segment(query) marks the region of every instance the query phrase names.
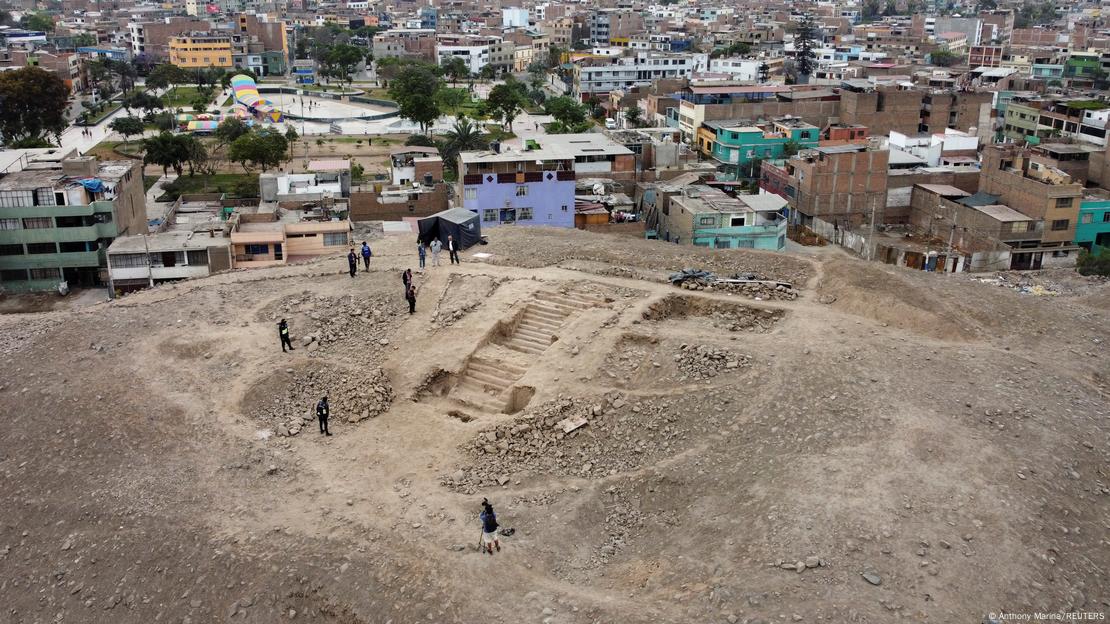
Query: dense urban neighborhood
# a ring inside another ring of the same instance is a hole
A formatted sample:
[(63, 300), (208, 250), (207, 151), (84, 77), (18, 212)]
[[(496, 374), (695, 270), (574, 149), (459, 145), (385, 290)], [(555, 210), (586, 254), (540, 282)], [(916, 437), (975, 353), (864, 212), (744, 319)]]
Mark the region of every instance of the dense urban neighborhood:
[(137, 622), (501, 623), (505, 624), (1106, 621), (1110, 610), (1110, 12), (1100, 2), (1007, 0), (601, 0), (398, 0), (0, 0), (0, 410), (9, 420), (0, 447), (0, 623)]

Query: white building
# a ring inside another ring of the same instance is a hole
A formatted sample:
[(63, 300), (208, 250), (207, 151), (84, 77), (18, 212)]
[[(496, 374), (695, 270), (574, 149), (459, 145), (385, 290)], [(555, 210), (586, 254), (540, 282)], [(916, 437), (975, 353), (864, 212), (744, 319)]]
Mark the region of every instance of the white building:
[(759, 77), (759, 67), (763, 61), (756, 59), (747, 59), (746, 58), (726, 58), (710, 59), (709, 72), (713, 74), (728, 74), (733, 80), (752, 81), (757, 81)]
[(502, 26), (505, 28), (526, 28), (529, 24), (529, 10), (519, 7), (504, 7), (502, 10)]
[(487, 64), (497, 64), (494, 59), (495, 53), (501, 49), (503, 40), (499, 37), (471, 35), (441, 35), (437, 37), (436, 50), (437, 64), (442, 65), (446, 59), (454, 57), (463, 59), (472, 74), (478, 74)]
[(1107, 129), (1110, 118), (1110, 108), (1098, 110), (1085, 110), (1076, 136), (1079, 140), (1095, 144), (1101, 146), (1107, 146)]
[(230, 240), (221, 234), (189, 231), (170, 231), (147, 235), (135, 235), (116, 238), (107, 250), (110, 289), (126, 292), (156, 285), (161, 283), (208, 276), (212, 271), (227, 270), (231, 267)]
[(892, 130), (889, 135), (888, 144), (892, 152), (898, 151), (910, 154), (922, 160), (930, 167), (941, 166), (945, 154), (962, 153), (973, 153), (978, 149), (979, 137), (957, 130), (946, 128), (943, 133), (908, 135)]
[(655, 80), (665, 78), (689, 77), (696, 72), (703, 72), (708, 69), (709, 59), (708, 54), (663, 53), (651, 51), (638, 52), (633, 56), (604, 59), (587, 59), (575, 66), (575, 93), (580, 96), (609, 93), (614, 90), (649, 85)]

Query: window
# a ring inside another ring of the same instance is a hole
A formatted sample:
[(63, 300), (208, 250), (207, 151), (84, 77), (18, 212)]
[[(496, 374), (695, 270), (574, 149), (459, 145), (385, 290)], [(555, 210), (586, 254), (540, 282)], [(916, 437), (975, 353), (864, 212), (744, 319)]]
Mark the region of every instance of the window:
[[(568, 206), (566, 205), (562, 205), (561, 207), (561, 211), (563, 212), (567, 212), (568, 210)], [(1110, 214), (1109, 212), (1108, 214)]]
[(0, 230), (15, 230), (20, 229), (20, 220), (17, 218), (4, 218), (0, 220)]
[(78, 242), (63, 242), (59, 243), (59, 251), (63, 253), (96, 251), (96, 242), (94, 241), (88, 242), (80, 241)]
[(521, 185), (516, 187), (516, 197), (524, 197), (528, 196), (528, 187)]
[(23, 255), (24, 251), (22, 244), (5, 244), (0, 246), (0, 256), (4, 256)]
[(1055, 203), (1055, 207), (1059, 209), (1064, 208), (1071, 208), (1073, 204), (1073, 198), (1067, 197), (1057, 198)]
[(16, 270), (0, 270), (0, 281), (8, 282), (13, 281), (27, 281), (27, 271), (24, 269), (18, 269)]
[(1051, 226), (1052, 231), (1060, 231), (1067, 230), (1071, 221), (1064, 219), (1060, 220), (1053, 220)]
[(711, 216), (704, 216), (699, 218), (699, 225), (708, 225), (712, 226), (715, 222), (715, 218)]
[(344, 246), (348, 245), (348, 234), (345, 232), (335, 232), (333, 233), (324, 233), (324, 246)]
[(37, 269), (30, 269), (30, 280), (42, 280), (59, 279), (59, 268), (39, 268)]
[(498, 222), (498, 211), (495, 209), (486, 209), (482, 211), (482, 218), (483, 222), (490, 223), (494, 223)]
[(533, 220), (533, 208), (529, 207), (523, 207), (518, 210), (517, 220)]
[(1080, 224), (1088, 224), (1092, 223), (1093, 218), (1093, 214), (1088, 213), (1081, 215), (1081, 219)]
[[(267, 255), (269, 252), (269, 246), (265, 244), (248, 244), (246, 247), (246, 253), (250, 255)], [(325, 242), (327, 239), (328, 234), (325, 234)]]
[(476, 200), (476, 194), (477, 188), (464, 188), (464, 200)]
[(51, 217), (36, 217), (32, 218), (24, 218), (23, 223), (24, 229), (45, 229), (54, 227), (53, 220)]
[(1033, 223), (1025, 221), (1027, 222), (1011, 222), (1011, 232), (1018, 233), (1025, 232), (1029, 231), (1030, 227)]
[(50, 254), (57, 253), (57, 248), (55, 243), (51, 242), (52, 243), (31, 243), (27, 244), (27, 254)]
[(1110, 211), (1108, 211), (1103, 213), (1103, 222), (1110, 222)]
[(188, 265), (197, 266), (206, 266), (208, 263), (208, 255), (206, 251), (202, 250), (188, 250), (187, 255)]
[(133, 253), (129, 254), (112, 254), (108, 256), (110, 266), (113, 268), (130, 268), (145, 267), (148, 263), (148, 256), (144, 253)]
[(715, 239), (715, 247), (719, 249), (723, 249), (730, 248), (730, 243), (729, 239)]

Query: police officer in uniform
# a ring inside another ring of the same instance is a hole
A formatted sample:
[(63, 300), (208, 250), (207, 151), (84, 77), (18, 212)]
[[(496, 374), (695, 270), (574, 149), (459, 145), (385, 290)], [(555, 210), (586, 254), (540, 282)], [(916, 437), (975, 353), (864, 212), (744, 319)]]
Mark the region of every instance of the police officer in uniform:
[(320, 432), (328, 436), (332, 435), (328, 430), (328, 420), (329, 412), (328, 399), (325, 395), (318, 403), (316, 407), (317, 415), (319, 420)]
[(280, 338), (283, 352), (286, 352), (287, 345), (290, 351), (295, 349), (292, 344), (291, 344), (288, 325), (286, 320), (282, 319), (278, 325)]

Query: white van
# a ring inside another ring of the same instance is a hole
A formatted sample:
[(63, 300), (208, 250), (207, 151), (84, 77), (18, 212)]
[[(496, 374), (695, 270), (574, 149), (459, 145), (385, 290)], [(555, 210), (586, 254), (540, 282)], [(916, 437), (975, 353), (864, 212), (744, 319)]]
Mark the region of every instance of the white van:
[(615, 119), (611, 118), (605, 118), (605, 129), (613, 130), (617, 128), (617, 124)]

